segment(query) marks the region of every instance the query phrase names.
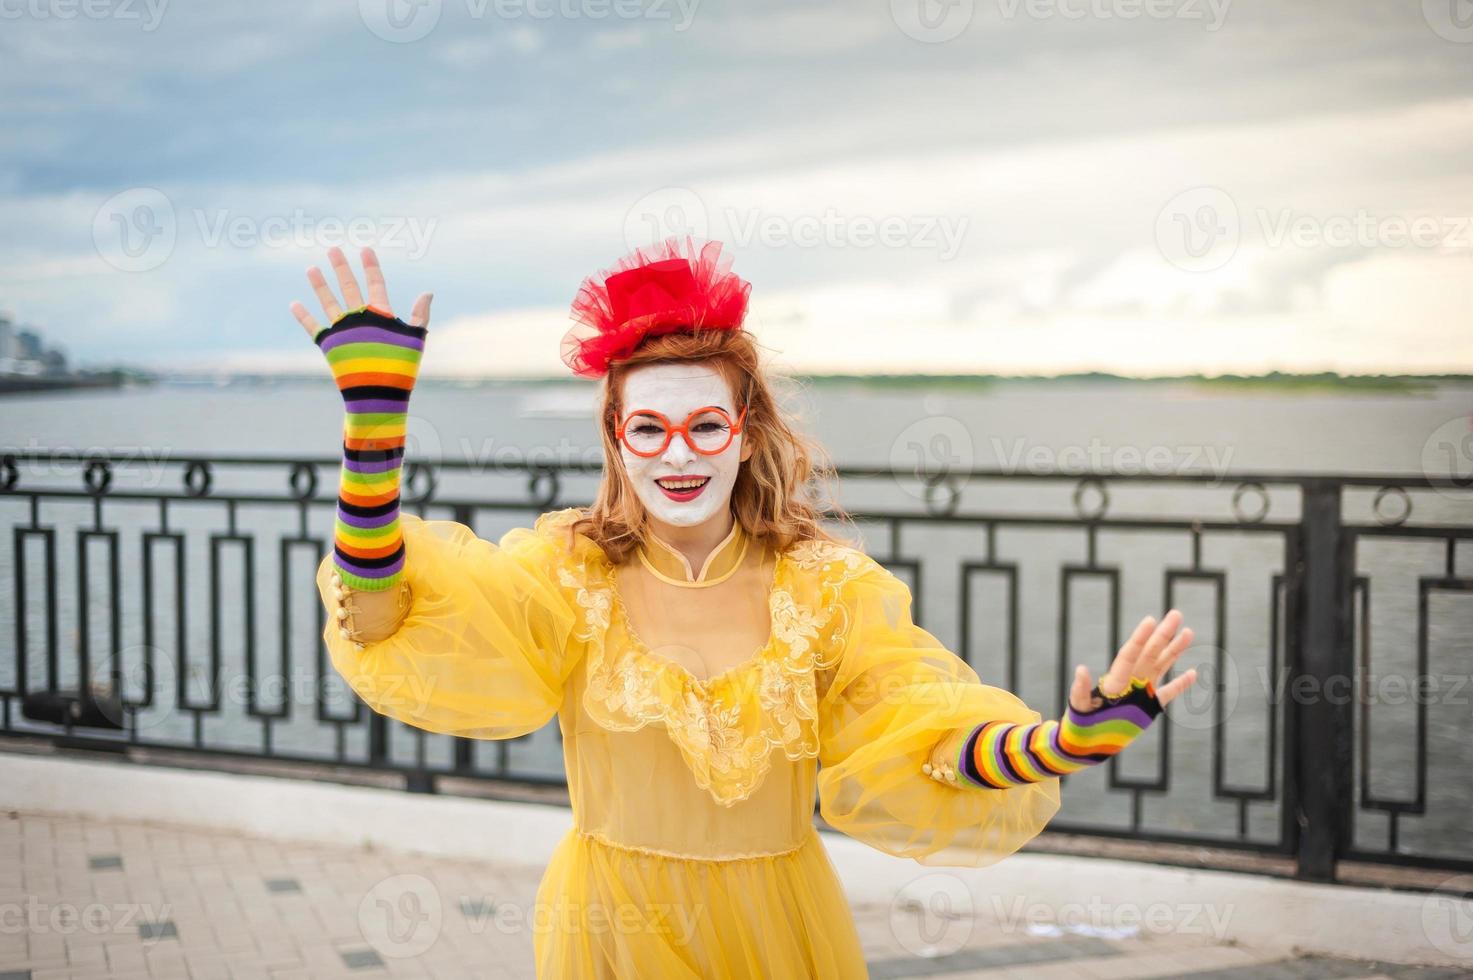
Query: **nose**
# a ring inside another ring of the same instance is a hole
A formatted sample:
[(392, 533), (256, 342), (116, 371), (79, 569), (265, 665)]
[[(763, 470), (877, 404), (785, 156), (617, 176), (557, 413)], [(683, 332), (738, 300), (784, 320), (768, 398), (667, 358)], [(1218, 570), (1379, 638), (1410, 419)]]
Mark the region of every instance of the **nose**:
[(662, 461), (675, 468), (682, 468), (695, 459), (695, 454), (684, 433), (675, 434), (662, 457)]

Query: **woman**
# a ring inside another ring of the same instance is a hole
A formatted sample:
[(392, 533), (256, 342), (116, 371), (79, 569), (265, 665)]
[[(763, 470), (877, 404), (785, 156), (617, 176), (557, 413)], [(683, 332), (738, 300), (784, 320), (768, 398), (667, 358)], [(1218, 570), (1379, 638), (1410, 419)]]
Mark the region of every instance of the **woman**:
[(297, 302), (292, 310), (325, 354), (345, 400), (344, 454), (334, 552), (322, 561), (316, 581), (331, 620), (323, 635), (335, 666), (373, 709), (430, 732), (491, 739), (526, 735), (558, 716), (574, 824), (553, 854), (536, 899), (538, 977), (865, 977), (867, 972), (848, 904), (811, 819), (815, 793), (829, 825), (880, 850), (925, 864), (982, 866), (1008, 855), (1039, 832), (1058, 808), (1058, 777), (1115, 755), (1196, 679), (1193, 671), (1155, 687), (1192, 640), (1177, 611), (1141, 621), (1098, 685), (1078, 666), (1064, 719), (1045, 722), (1012, 694), (984, 684), (966, 663), (911, 621), (908, 588), (867, 555), (828, 536), (815, 503), (809, 448), (782, 418), (743, 323), (750, 286), (732, 273), (718, 245), (668, 242), (585, 281), (572, 308), (579, 325), (564, 339), (564, 359), (579, 376), (604, 378), (599, 422), (605, 475), (592, 507), (553, 512), (491, 544), (460, 524), (399, 513), (405, 410), (423, 351), (431, 297), (419, 298), (407, 323), (393, 316), (377, 257), (363, 250), (367, 301), (340, 250), (330, 252), (343, 304), (315, 267), (307, 274), (331, 326), (324, 328)]

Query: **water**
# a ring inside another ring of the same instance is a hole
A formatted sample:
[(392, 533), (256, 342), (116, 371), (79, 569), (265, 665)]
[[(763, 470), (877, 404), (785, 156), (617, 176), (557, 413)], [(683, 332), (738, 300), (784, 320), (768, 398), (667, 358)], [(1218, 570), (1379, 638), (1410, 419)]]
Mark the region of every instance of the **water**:
[[(1182, 384), (1004, 384), (971, 390), (826, 384), (788, 392), (789, 403), (840, 465), (1002, 467), (1024, 474), (1085, 467), (1157, 473), (1429, 473), (1468, 472), (1473, 386), (1442, 384), (1417, 393), (1239, 391)], [(1061, 566), (1088, 560), (1081, 528), (1001, 527), (993, 561), (1017, 564), (1019, 675), (1007, 677), (1008, 600), (1000, 574), (977, 573), (966, 582), (974, 630), (962, 643), (962, 561), (986, 558), (984, 534), (974, 525), (906, 525), (896, 554), (877, 527), (861, 526), (865, 547), (914, 585), (924, 625), (990, 682), (1008, 686), (1046, 716), (1054, 715), (1061, 678), (1073, 662), (1103, 663), (1116, 640), (1108, 631), (1111, 596), (1101, 575), (1075, 576), (1066, 608), (1061, 602)], [(0, 445), (122, 454), (114, 487), (179, 488), (180, 469), (159, 463), (181, 453), (336, 458), (341, 419), (338, 395), (325, 382), (223, 387), (166, 386), (128, 391), (61, 393), (0, 401)], [(1224, 783), (1257, 789), (1284, 778), (1268, 750), (1268, 718), (1283, 694), (1275, 694), (1272, 575), (1283, 572), (1283, 535), (1235, 530), (1203, 534), (1201, 569), (1226, 575), (1221, 598), (1209, 580), (1185, 578), (1167, 595), (1166, 572), (1191, 566), (1190, 536), (1178, 530), (1101, 532), (1095, 561), (1118, 569), (1120, 628), (1176, 604), (1198, 636), (1183, 665), (1226, 665)], [(419, 460), (599, 460), (591, 415), (595, 386), (509, 384), (475, 388), (427, 384), (414, 395), (409, 454)], [(1439, 540), (1363, 539), (1356, 562), (1370, 601), (1369, 661), (1377, 699), (1369, 708), (1372, 795), (1408, 800), (1415, 790), (1417, 704), (1399, 684), (1416, 672), (1418, 581), (1443, 574), (1446, 550)], [(236, 514), (239, 530), (256, 533), (254, 605), (258, 676), (275, 677), (259, 694), (262, 708), (286, 708), (290, 717), (271, 726), (276, 747), (318, 756), (333, 752), (333, 729), (313, 719), (318, 602), (305, 547), (279, 563), (279, 540), (297, 533), (292, 508), (242, 505)], [(1429, 813), (1402, 821), (1400, 849), (1415, 853), (1471, 856), (1460, 817), (1473, 802), (1473, 684), (1473, 606), (1464, 592), (1429, 594), (1428, 671), (1438, 688), (1427, 705)], [(1169, 793), (1144, 795), (1144, 824), (1160, 832), (1230, 837), (1237, 832), (1238, 804), (1212, 794), (1214, 714), (1200, 697), (1172, 710)], [(187, 620), (181, 632), (172, 615), (172, 551), (157, 552), (153, 646), (186, 654), (184, 689), (192, 700), (206, 697), (210, 649), (209, 536), (229, 528), (222, 507), (212, 504), (171, 507), (170, 529), (186, 531)], [(220, 620), (224, 712), (203, 724), (208, 745), (259, 749), (263, 724), (245, 712), (242, 543), (225, 541), (221, 547)], [(1235, 480), (1201, 486), (1117, 484), (1111, 487), (1110, 516), (1230, 520)], [(102, 525), (121, 528), (122, 642), (126, 664), (144, 642), (141, 533), (160, 528), (158, 505), (109, 503)], [(91, 504), (47, 501), (41, 523), (56, 525), (63, 683), (77, 675), (76, 528), (91, 523)], [(973, 481), (962, 487), (960, 513), (1074, 515), (1073, 482)], [(1062, 820), (1121, 828), (1129, 821), (1129, 794), (1107, 788), (1103, 768), (1070, 781)], [(923, 511), (922, 488), (915, 480), (846, 480), (841, 495), (849, 507)], [(525, 499), (525, 478), (495, 474), (483, 465), (443, 477), (437, 497)], [(1473, 496), (1431, 490), (1410, 492), (1412, 523), (1473, 524)], [(110, 644), (103, 543), (93, 541), (88, 629), (95, 668)], [(44, 682), (39, 548), (28, 551), (30, 682)], [(557, 741), (548, 730), (507, 747), (518, 772), (558, 772)], [(189, 715), (162, 706), (140, 715), (149, 738), (186, 741), (193, 735)], [(449, 741), (395, 730), (395, 758), (408, 762), (421, 746), (432, 763), (449, 764)], [(237, 473), (220, 469), (215, 488), (283, 493), (285, 472)], [(1151, 780), (1157, 772), (1162, 739), (1153, 738), (1120, 761), (1121, 778)], [(1248, 837), (1276, 840), (1281, 807), (1271, 800), (1247, 806)], [(1386, 824), (1380, 813), (1360, 812), (1355, 822), (1358, 846), (1385, 848)], [(75, 466), (22, 472), (23, 486), (80, 486)], [(1297, 490), (1268, 487), (1269, 522), (1298, 520)], [(477, 518), (476, 531), (489, 538), (536, 516), (529, 510)], [(1346, 492), (1346, 520), (1372, 522), (1373, 487)], [(0, 635), (14, 643), (15, 587), (0, 582)], [(329, 712), (346, 717), (353, 702), (329, 675)], [(331, 508), (319, 506), (309, 515), (307, 532), (326, 539)], [(29, 522), (27, 502), (0, 499), (8, 524)], [(592, 481), (569, 479), (560, 503), (586, 500)], [(177, 678), (162, 656), (155, 690), (170, 696)], [(12, 581), (16, 559), (11, 535), (3, 535), (0, 563)], [(349, 755), (364, 752), (361, 725), (345, 728)], [(1060, 675), (1060, 622), (1067, 609), (1071, 629)], [(1473, 576), (1467, 545), (1457, 554), (1457, 574)], [(500, 745), (477, 745), (477, 759), (490, 766)], [(13, 656), (0, 665), (0, 684), (13, 684)], [(318, 495), (330, 495), (335, 472), (327, 466)], [(1250, 492), (1241, 507), (1254, 513), (1264, 502)], [(279, 584), (285, 570), (292, 581), (283, 607)], [(1400, 497), (1382, 503), (1398, 514)]]

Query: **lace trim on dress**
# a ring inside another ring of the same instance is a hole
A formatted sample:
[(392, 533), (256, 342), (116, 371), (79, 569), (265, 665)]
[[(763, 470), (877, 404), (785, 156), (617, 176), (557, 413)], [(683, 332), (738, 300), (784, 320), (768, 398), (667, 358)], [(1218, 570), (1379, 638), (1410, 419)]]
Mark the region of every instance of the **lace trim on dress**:
[(587, 643), (584, 708), (595, 722), (609, 731), (636, 731), (651, 723), (662, 723), (700, 786), (727, 807), (749, 797), (770, 770), (773, 749), (781, 749), (790, 761), (818, 756), (816, 671), (833, 667), (820, 653), (842, 649), (834, 640), (847, 629), (847, 613), (838, 599), (842, 586), (875, 563), (858, 550), (829, 541), (807, 541), (778, 556), (769, 595), (771, 629), (768, 641), (746, 661), (703, 681), (675, 662), (652, 653), (632, 630), (614, 586), (614, 568), (597, 546), (577, 549), (557, 575), (584, 614), (578, 637)]

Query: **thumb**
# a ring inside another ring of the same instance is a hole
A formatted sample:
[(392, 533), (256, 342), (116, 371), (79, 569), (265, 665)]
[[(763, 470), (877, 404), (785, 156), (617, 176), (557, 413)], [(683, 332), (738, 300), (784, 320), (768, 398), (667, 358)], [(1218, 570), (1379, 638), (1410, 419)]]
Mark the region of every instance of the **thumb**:
[(420, 295), (414, 303), (408, 323), (412, 326), (421, 327), (427, 327), (430, 319), (430, 311), (433, 298), (433, 293), (425, 293)]
[(1070, 705), (1077, 711), (1085, 711), (1090, 709), (1092, 705), (1091, 693), (1093, 688), (1093, 683), (1090, 672), (1086, 666), (1082, 664), (1077, 666), (1071, 686), (1069, 698)]

